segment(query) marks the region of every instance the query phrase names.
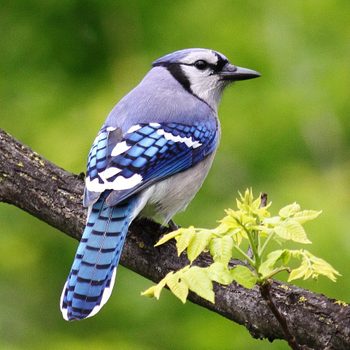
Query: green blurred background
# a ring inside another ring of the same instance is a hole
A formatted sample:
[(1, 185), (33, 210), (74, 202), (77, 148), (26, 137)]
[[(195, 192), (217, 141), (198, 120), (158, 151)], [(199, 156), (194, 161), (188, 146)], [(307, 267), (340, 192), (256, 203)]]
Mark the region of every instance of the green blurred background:
[[(297, 283), (302, 286), (349, 302), (350, 202), (350, 66), (350, 2), (346, 0), (234, 1), (156, 1), (136, 0), (120, 1), (38, 0), (18, 1), (2, 0), (0, 8), (0, 83), (1, 127), (57, 165), (76, 173), (83, 171), (91, 143), (109, 111), (120, 98), (138, 83), (148, 70), (152, 61), (165, 53), (188, 47), (207, 47), (223, 52), (236, 64), (258, 70), (263, 74), (260, 79), (239, 83), (226, 91), (219, 111), (223, 130), (221, 144), (213, 167), (204, 186), (186, 212), (177, 216), (176, 221), (182, 225), (212, 226), (223, 214), (223, 209), (232, 205), (238, 190), (252, 186), (255, 192), (266, 191), (275, 208), (297, 200), (304, 208), (323, 210), (322, 217), (307, 226), (313, 244), (309, 249), (329, 262), (344, 275), (335, 283), (322, 278), (318, 282)], [(158, 302), (140, 296), (140, 292), (152, 284), (148, 281), (123, 268), (119, 269), (117, 286), (107, 306), (95, 317), (82, 322), (68, 323), (61, 318), (58, 301), (78, 243), (16, 208), (0, 204), (0, 349), (202, 349), (287, 349), (286, 343), (253, 340), (245, 328), (192, 304), (183, 305), (166, 291)]]

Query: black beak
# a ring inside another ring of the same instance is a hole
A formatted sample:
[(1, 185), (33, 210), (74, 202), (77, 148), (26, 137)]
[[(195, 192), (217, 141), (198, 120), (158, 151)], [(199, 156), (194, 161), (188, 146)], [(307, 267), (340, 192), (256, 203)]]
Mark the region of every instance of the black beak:
[(227, 63), (219, 73), (220, 77), (221, 75), (221, 80), (231, 81), (235, 81), (246, 80), (256, 78), (262, 76), (259, 72), (249, 69), (232, 65), (232, 64)]

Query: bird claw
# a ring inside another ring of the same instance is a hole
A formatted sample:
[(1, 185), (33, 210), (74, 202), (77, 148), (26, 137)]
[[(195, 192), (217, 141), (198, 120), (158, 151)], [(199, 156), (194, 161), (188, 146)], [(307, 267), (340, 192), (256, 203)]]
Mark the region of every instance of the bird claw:
[(181, 227), (179, 226), (172, 220), (171, 219), (168, 223), (168, 227), (173, 231), (175, 231), (179, 229)]

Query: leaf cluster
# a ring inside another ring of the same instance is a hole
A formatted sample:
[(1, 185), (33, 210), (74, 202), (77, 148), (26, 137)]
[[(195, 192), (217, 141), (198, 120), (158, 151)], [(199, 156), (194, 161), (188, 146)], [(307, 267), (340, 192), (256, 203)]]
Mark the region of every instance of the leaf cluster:
[[(289, 275), (288, 280), (315, 278), (322, 275), (334, 281), (339, 273), (328, 263), (322, 259), (315, 256), (305, 249), (281, 249), (268, 252), (269, 244), (274, 241), (282, 245), (289, 241), (301, 244), (311, 244), (303, 225), (307, 222), (318, 217), (321, 212), (312, 210), (304, 210), (296, 203), (290, 204), (279, 210), (278, 215), (272, 216), (270, 212), (271, 203), (262, 206), (261, 196), (255, 199), (251, 190), (247, 189), (236, 201), (236, 209), (227, 209), (225, 217), (220, 221), (217, 227), (210, 229), (196, 228), (192, 226), (188, 228), (181, 228), (165, 235), (160, 239), (156, 246), (162, 245), (172, 239), (176, 240), (177, 251), (179, 256), (186, 251), (190, 264), (178, 271), (169, 273), (156, 285), (151, 287), (141, 294), (159, 299), (162, 289), (166, 286), (185, 304), (189, 290), (214, 304), (215, 298), (213, 287), (213, 281), (227, 286), (234, 281), (247, 288), (251, 288), (257, 284), (263, 284), (270, 278), (283, 271), (287, 271)], [(212, 256), (212, 263), (206, 267), (195, 266), (195, 261), (200, 254), (206, 251)], [(236, 257), (242, 258), (247, 264), (232, 266), (229, 261)], [(249, 246), (250, 253), (244, 251), (244, 244)], [(292, 261), (296, 262), (297, 266), (292, 268)]]

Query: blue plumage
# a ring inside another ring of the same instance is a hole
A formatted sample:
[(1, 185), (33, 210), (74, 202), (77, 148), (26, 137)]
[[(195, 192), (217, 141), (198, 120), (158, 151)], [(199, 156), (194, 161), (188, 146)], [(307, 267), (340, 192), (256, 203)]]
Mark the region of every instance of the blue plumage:
[(155, 215), (166, 223), (179, 211), (184, 209), (199, 189), (211, 166), (220, 135), (217, 107), (222, 91), (229, 82), (252, 78), (258, 76), (256, 72), (231, 65), (225, 56), (215, 51), (203, 49), (186, 49), (165, 56), (154, 62), (153, 67), (139, 85), (122, 99), (113, 109), (92, 145), (88, 158), (86, 182), (84, 194), (84, 205), (89, 208), (87, 222), (70, 272), (61, 297), (61, 309), (65, 320), (77, 320), (92, 316), (98, 312), (111, 295), (117, 268), (129, 225), (137, 215)]
[(132, 217), (131, 215), (137, 201), (135, 197), (117, 206), (111, 207), (105, 205), (103, 195), (93, 206), (85, 229), (75, 257), (71, 271), (67, 280), (65, 291), (61, 302), (62, 306), (64, 318), (68, 320), (80, 319), (95, 313), (101, 308), (108, 298), (113, 287), (115, 271), (118, 264), (127, 232), (128, 226)]
[[(114, 143), (109, 140), (118, 130), (107, 131), (108, 127), (103, 127), (92, 148), (88, 161), (86, 197), (95, 189), (112, 189), (119, 190), (118, 201), (122, 200), (153, 182), (163, 179), (197, 164), (210, 154), (216, 148), (218, 136), (216, 123), (202, 123), (198, 122), (191, 126), (178, 123), (157, 123), (139, 124), (132, 126), (135, 130), (128, 132), (121, 138), (116, 138)], [(119, 178), (128, 179), (135, 175), (140, 176), (140, 181), (130, 188), (121, 188)], [(113, 157), (113, 150), (123, 144), (124, 152)], [(107, 169), (119, 169), (107, 175), (103, 171)], [(98, 185), (90, 185), (94, 180)], [(91, 204), (87, 198), (87, 205)], [(116, 197), (114, 193), (114, 202)]]

